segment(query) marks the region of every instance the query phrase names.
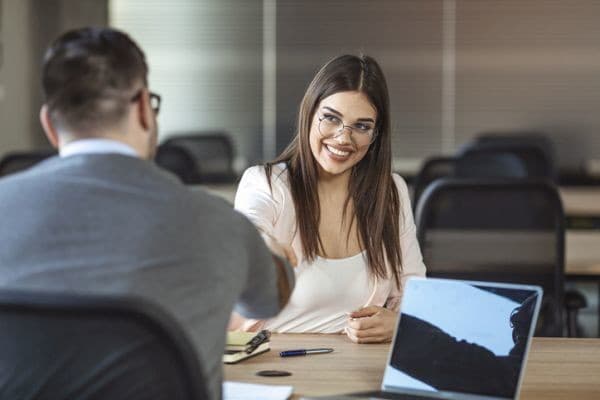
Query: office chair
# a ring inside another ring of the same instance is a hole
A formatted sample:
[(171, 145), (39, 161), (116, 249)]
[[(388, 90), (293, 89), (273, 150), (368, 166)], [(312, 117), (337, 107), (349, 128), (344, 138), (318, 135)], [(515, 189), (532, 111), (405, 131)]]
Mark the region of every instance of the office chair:
[(201, 368), (194, 349), (174, 319), (154, 304), (132, 297), (93, 296), (8, 290), (2, 289), (0, 295), (0, 398), (16, 400), (61, 400), (74, 399), (89, 400), (110, 399), (187, 400), (208, 399)]
[(498, 177), (503, 178), (539, 178), (557, 181), (556, 167), (553, 161), (544, 150), (537, 145), (529, 143), (496, 142), (487, 140), (468, 143), (457, 153), (457, 160), (456, 175), (466, 178)]
[(0, 177), (4, 176), (24, 170), (32, 166), (45, 159), (58, 154), (54, 151), (48, 150), (49, 151), (41, 150), (40, 151), (22, 152), (12, 152), (5, 155), (0, 161)]
[(475, 142), (480, 143), (506, 144), (513, 145), (515, 144), (520, 145), (524, 144), (536, 146), (546, 154), (546, 158), (550, 161), (553, 166), (557, 166), (557, 156), (554, 144), (547, 135), (540, 132), (530, 131), (500, 132), (490, 131), (480, 133), (475, 137)]
[(202, 182), (202, 178), (200, 169), (191, 153), (185, 148), (180, 146), (166, 143), (158, 146), (155, 158), (155, 161), (158, 166), (174, 174), (185, 184), (197, 184)]
[[(578, 309), (585, 306), (585, 299), (577, 293), (569, 293), (565, 301), (564, 284), (564, 237), (565, 233), (563, 207), (557, 190), (549, 181), (528, 179), (518, 180), (478, 180), (446, 178), (436, 181), (427, 188), (418, 205), (416, 215), (417, 234), (429, 276), (459, 279), (521, 283), (540, 285), (544, 290), (544, 300), (536, 333), (540, 336), (562, 336), (564, 324), (563, 318), (565, 305), (570, 321), (575, 321)], [(574, 336), (576, 331), (570, 323), (568, 327), (568, 336)]]
[(505, 178), (520, 179), (529, 177), (527, 167), (521, 158), (511, 152), (495, 151), (478, 151), (470, 151), (463, 154), (457, 158), (455, 172), (455, 176), (461, 178), (479, 179), (496, 178)]
[(197, 167), (197, 180), (190, 183), (232, 183), (236, 181), (237, 177), (233, 167), (234, 153), (233, 145), (229, 136), (225, 133), (219, 132), (220, 133), (198, 134), (189, 134), (173, 136), (169, 138), (158, 147), (162, 148), (174, 146), (185, 149), (193, 159)]
[(426, 159), (415, 177), (413, 189), (413, 209), (416, 209), (416, 206), (423, 192), (427, 186), (435, 180), (441, 178), (455, 176), (456, 159), (453, 157), (436, 156)]
[(496, 133), (489, 133), (478, 136), (475, 141), (467, 143), (460, 149), (455, 157), (433, 157), (426, 160), (415, 178), (413, 201), (413, 207), (416, 211), (416, 205), (426, 187), (435, 180), (444, 177), (455, 177), (471, 179), (495, 178), (511, 178), (515, 179), (534, 178), (544, 178), (556, 181), (557, 177), (555, 157), (552, 142), (546, 137), (540, 134), (530, 133), (503, 135)]

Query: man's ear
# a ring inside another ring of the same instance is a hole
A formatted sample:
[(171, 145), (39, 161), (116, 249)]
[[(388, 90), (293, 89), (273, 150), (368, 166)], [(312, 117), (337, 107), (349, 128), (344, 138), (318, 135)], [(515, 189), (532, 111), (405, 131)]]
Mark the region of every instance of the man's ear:
[(58, 134), (52, 122), (50, 117), (48, 108), (46, 104), (41, 107), (39, 116), (41, 124), (43, 128), (47, 138), (54, 148), (59, 148), (59, 139)]
[(148, 93), (146, 89), (143, 89), (143, 91), (138, 102), (139, 120), (140, 124), (143, 129), (147, 131), (151, 129), (152, 125), (153, 112), (151, 108)]

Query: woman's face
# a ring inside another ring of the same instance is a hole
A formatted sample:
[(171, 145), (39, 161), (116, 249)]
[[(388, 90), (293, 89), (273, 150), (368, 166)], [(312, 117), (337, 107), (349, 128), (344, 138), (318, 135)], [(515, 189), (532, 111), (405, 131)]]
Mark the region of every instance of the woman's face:
[(350, 173), (352, 167), (362, 160), (368, 150), (373, 138), (373, 133), (377, 119), (377, 111), (364, 93), (356, 91), (347, 91), (333, 94), (325, 98), (319, 103), (312, 121), (309, 136), (310, 147), (312, 154), (319, 166), (320, 177), (332, 177)]

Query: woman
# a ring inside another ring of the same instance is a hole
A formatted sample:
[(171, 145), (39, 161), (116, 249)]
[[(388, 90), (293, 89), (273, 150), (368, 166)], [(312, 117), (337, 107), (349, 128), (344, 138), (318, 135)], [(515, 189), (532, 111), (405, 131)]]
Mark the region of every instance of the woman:
[(288, 304), (277, 317), (264, 321), (233, 319), (231, 327), (252, 330), (263, 328), (279, 332), (345, 332), (353, 341), (361, 343), (390, 341), (394, 330), (403, 282), (410, 276), (424, 276), (425, 270), (417, 240), (406, 184), (400, 176), (391, 173), (391, 140), (388, 91), (383, 73), (375, 60), (367, 56), (344, 55), (331, 60), (317, 74), (309, 86), (300, 106), (297, 134), (291, 143), (275, 161), (247, 169), (242, 178), (235, 198), (235, 208), (251, 219), (266, 239), (288, 247), (289, 258), (299, 260), (296, 269), (296, 286)]

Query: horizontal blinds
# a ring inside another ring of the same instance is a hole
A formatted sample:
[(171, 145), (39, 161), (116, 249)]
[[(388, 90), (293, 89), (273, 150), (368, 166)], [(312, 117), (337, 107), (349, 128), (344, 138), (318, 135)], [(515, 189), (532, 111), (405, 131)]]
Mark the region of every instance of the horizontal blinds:
[(261, 154), (262, 115), (262, 0), (221, 0), (217, 1), (179, 0), (111, 0), (110, 5), (110, 24), (129, 32), (145, 51), (150, 64), (150, 86), (164, 98), (159, 119), (161, 139), (180, 132), (227, 131), (233, 138), (237, 148), (237, 153), (249, 160), (257, 159)]
[[(405, 161), (402, 165), (414, 168), (416, 161), (443, 151), (452, 152), (479, 133), (489, 131), (539, 131), (547, 133), (556, 144), (560, 165), (575, 167), (587, 159), (600, 158), (600, 114), (596, 111), (600, 103), (600, 3), (594, 0), (477, 0), (355, 0), (350, 2), (339, 0), (279, 0), (275, 3), (276, 117), (277, 148), (281, 150), (293, 136), (299, 103), (308, 84), (320, 66), (333, 56), (343, 53), (364, 53), (376, 57), (385, 72), (390, 90), (394, 156)], [(227, 129), (233, 135), (243, 154), (250, 158), (260, 157), (262, 141), (263, 85), (263, 1), (232, 0), (208, 1), (111, 0), (111, 24), (131, 32), (148, 53), (151, 69), (151, 83), (165, 98), (160, 121), (164, 136), (183, 130)]]
[(395, 157), (418, 158), (441, 151), (441, 80), (442, 48), (441, 25), (442, 12), (441, 1), (397, 1), (393, 0), (345, 1), (332, 1), (306, 0), (301, 2), (290, 0), (279, 0), (277, 4), (277, 112), (278, 143), (280, 148), (288, 142), (294, 130), (298, 106), (307, 86), (320, 66), (332, 57), (345, 53), (371, 55), (379, 62), (386, 76), (390, 92), (393, 133), (393, 150)]
[(578, 167), (587, 159), (600, 157), (600, 61), (600, 2), (593, 0), (562, 1), (558, 0), (494, 0), (474, 1), (462, 0), (457, 2), (456, 15), (456, 136), (458, 145), (471, 139), (478, 132), (489, 131), (536, 130), (548, 134), (556, 145), (559, 161), (562, 167)]

